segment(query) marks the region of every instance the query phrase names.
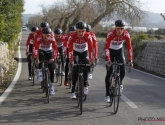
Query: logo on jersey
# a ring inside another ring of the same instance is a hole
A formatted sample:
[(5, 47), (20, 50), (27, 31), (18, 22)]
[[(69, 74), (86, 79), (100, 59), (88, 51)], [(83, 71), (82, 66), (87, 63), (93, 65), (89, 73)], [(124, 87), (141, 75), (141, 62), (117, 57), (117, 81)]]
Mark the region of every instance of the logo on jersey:
[(75, 48), (79, 49), (83, 49), (86, 48), (86, 44), (77, 44), (76, 43)]
[(114, 45), (121, 45), (123, 41), (112, 41), (111, 44)]
[(75, 51), (79, 52), (83, 52), (87, 50), (88, 48), (88, 47), (87, 43), (80, 44), (74, 43), (73, 46)]

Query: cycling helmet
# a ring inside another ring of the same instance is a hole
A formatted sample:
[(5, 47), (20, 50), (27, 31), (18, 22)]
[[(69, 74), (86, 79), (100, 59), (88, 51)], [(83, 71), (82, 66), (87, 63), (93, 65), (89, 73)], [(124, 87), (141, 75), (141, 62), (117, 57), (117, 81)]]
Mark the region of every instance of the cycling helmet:
[(78, 22), (76, 25), (76, 29), (86, 29), (87, 28), (87, 24), (84, 22)]
[(70, 26), (69, 29), (69, 31), (76, 31), (76, 27), (74, 26)]
[(42, 22), (40, 25), (41, 28), (48, 27), (49, 27), (49, 24), (46, 22)]
[(52, 32), (50, 28), (46, 27), (42, 29), (42, 33), (45, 34), (51, 34), (51, 32)]
[(34, 32), (38, 30), (39, 30), (39, 28), (35, 26), (34, 25), (31, 29), (32, 32)]
[(62, 34), (64, 32), (62, 30), (57, 28), (57, 29), (54, 30), (54, 33), (57, 34)]
[(91, 31), (91, 27), (88, 23), (87, 26), (86, 31), (89, 32)]
[(115, 26), (120, 27), (124, 27), (125, 25), (124, 21), (120, 20), (116, 20), (115, 22)]

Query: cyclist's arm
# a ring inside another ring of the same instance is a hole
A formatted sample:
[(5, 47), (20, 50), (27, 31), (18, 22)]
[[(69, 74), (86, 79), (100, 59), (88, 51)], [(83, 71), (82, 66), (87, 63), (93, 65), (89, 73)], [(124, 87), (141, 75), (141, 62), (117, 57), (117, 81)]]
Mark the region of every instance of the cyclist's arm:
[(88, 45), (89, 57), (89, 61), (92, 62), (93, 58), (93, 50), (92, 46), (93, 48), (92, 36), (90, 34), (88, 37)]
[(126, 40), (126, 44), (128, 52), (128, 57), (129, 61), (132, 61), (133, 52), (132, 51), (132, 46), (130, 37), (129, 33), (126, 33), (125, 40)]
[(56, 43), (56, 41), (52, 41), (53, 53), (53, 57), (55, 60), (58, 54), (58, 49)]
[(67, 53), (67, 42), (64, 36), (62, 36), (63, 46), (63, 51), (65, 57)]
[(37, 60), (38, 58), (38, 53), (40, 42), (38, 38), (36, 42), (34, 45), (35, 50), (34, 51), (34, 55)]
[(110, 45), (112, 38), (112, 34), (113, 36), (112, 32), (109, 32), (107, 35), (104, 48), (105, 56), (106, 61), (110, 61), (110, 50), (109, 52)]
[(68, 40), (68, 44), (69, 58), (70, 62), (74, 61), (73, 60), (73, 38), (70, 36)]
[(29, 45), (30, 43), (30, 41), (32, 38), (30, 33), (26, 42), (26, 54), (28, 51)]
[(94, 52), (94, 58), (98, 58), (98, 46), (95, 34), (93, 32), (92, 37), (93, 44)]

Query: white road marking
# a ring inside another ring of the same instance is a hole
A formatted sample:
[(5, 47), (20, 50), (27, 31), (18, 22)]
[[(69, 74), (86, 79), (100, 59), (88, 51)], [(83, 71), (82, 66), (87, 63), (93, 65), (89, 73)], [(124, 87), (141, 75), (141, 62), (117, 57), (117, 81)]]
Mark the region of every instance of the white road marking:
[(132, 108), (137, 109), (138, 107), (138, 106), (134, 104), (131, 100), (126, 97), (125, 95), (121, 94), (121, 98)]
[[(22, 67), (21, 57), (20, 46), (18, 48), (18, 60), (19, 58), (18, 62), (18, 66), (16, 74), (12, 82), (2, 95), (0, 97), (0, 106), (5, 99), (6, 99), (9, 94), (13, 89), (19, 78), (21, 73)], [(21, 38), (22, 38), (22, 32), (21, 34)], [(21, 41), (21, 39), (19, 40)]]

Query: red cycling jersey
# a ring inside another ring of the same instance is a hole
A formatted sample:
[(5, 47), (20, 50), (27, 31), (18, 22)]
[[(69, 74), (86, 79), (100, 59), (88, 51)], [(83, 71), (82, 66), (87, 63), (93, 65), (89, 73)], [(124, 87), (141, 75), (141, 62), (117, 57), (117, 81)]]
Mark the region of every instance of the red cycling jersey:
[(55, 60), (56, 56), (57, 58), (58, 50), (55, 39), (51, 37), (50, 37), (48, 41), (44, 41), (43, 37), (42, 36), (38, 38), (35, 45), (35, 53), (34, 54), (37, 59), (38, 57), (38, 51), (39, 49), (44, 51), (48, 51), (53, 50), (53, 57)]
[(93, 47), (93, 52), (94, 56), (93, 54), (94, 58), (98, 58), (98, 46), (96, 38), (96, 34), (95, 36), (94, 32), (90, 31), (91, 37), (92, 35)]
[(64, 54), (66, 55), (67, 54), (68, 42), (69, 36), (73, 34), (74, 33), (76, 32), (69, 32), (68, 34), (64, 34), (63, 37), (65, 40), (65, 45)]
[(120, 36), (116, 35), (116, 30), (114, 29), (112, 30), (110, 30), (107, 35), (106, 40), (105, 46), (104, 48), (106, 59), (108, 62), (110, 59), (110, 53), (109, 49), (112, 49), (117, 50), (123, 47), (123, 42), (126, 41), (126, 45), (128, 50), (128, 54), (129, 60), (132, 60), (132, 47), (131, 43), (130, 34), (125, 30), (123, 30), (123, 32)]
[(29, 46), (29, 44), (33, 44), (34, 42), (34, 35), (31, 33), (30, 33), (27, 40), (26, 45), (26, 52), (28, 52)]
[[(37, 45), (35, 45), (37, 41), (38, 38), (42, 36), (42, 30), (41, 29), (37, 31), (36, 30), (34, 37), (34, 41), (33, 45), (34, 43), (33, 48), (33, 56), (35, 52), (35, 46)], [(51, 36), (49, 37), (54, 37), (54, 33), (52, 32), (51, 31)]]
[(65, 37), (62, 35), (61, 35), (59, 39), (56, 39), (55, 37), (56, 43), (58, 48), (62, 46), (65, 47), (67, 46)]
[(70, 35), (68, 40), (69, 44), (68, 43), (69, 51), (69, 58), (72, 63), (73, 59), (73, 50), (77, 52), (81, 52), (80, 53), (84, 52), (88, 50), (89, 61), (92, 62), (93, 56), (93, 51), (92, 46), (93, 46), (92, 42), (92, 38), (89, 32), (88, 34), (87, 31), (84, 36), (81, 38), (78, 37), (76, 32)]

